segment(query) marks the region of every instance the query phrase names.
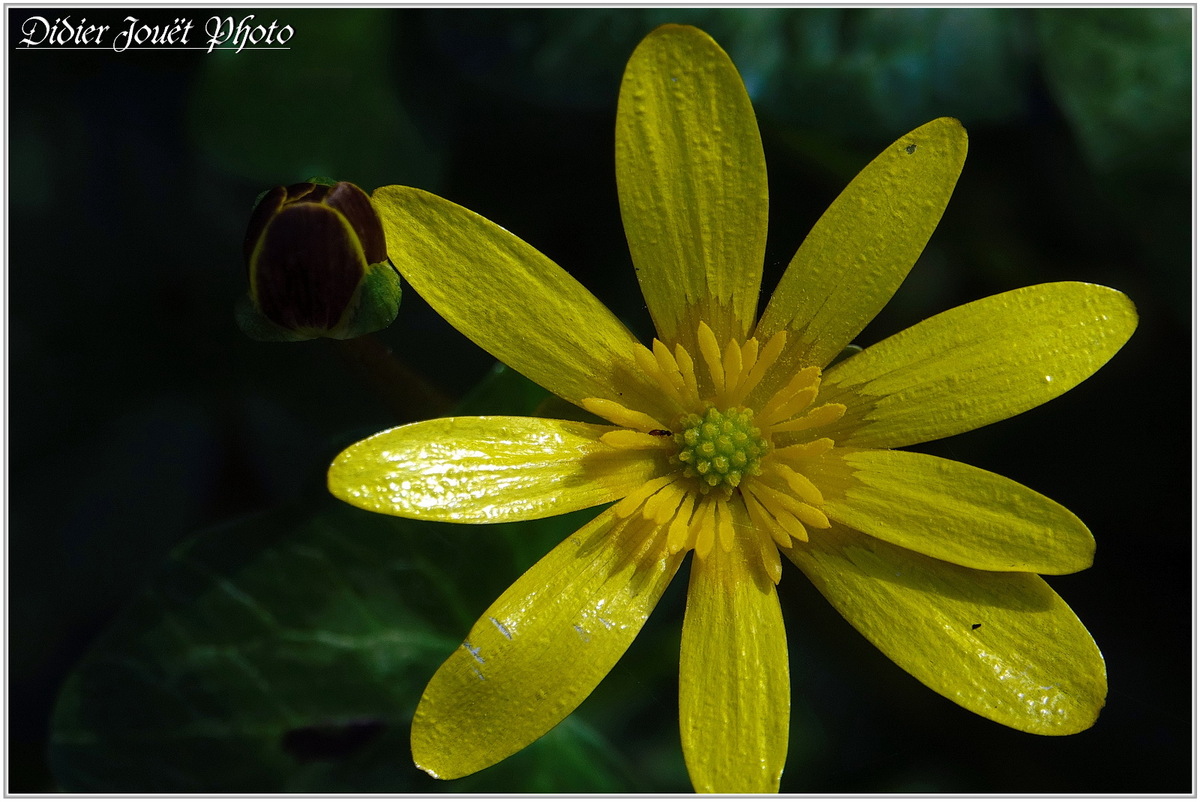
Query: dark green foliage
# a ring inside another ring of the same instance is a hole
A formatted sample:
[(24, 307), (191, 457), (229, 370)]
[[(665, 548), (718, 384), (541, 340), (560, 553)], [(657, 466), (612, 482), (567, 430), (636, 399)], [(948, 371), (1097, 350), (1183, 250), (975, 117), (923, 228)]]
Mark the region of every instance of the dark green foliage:
[[(411, 718), (424, 685), (486, 606), (528, 566), (587, 518), (585, 513), (544, 521), (483, 528), (424, 523), (367, 513), (323, 495), (198, 535), (174, 550), (163, 569), (97, 643), (66, 684), (54, 713), (51, 765), (64, 789), (76, 793), (394, 793), (447, 791), (614, 792), (632, 789), (619, 753), (585, 722), (574, 716), (528, 750), (490, 770), (452, 783), (437, 782), (413, 767), (407, 740)], [(464, 414), (494, 406), (528, 413), (547, 393), (507, 369), (496, 369), (458, 410)]]

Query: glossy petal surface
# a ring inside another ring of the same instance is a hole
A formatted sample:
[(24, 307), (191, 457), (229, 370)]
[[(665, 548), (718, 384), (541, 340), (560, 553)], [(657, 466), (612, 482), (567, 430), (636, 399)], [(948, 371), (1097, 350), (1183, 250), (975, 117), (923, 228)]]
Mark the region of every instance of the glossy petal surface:
[(586, 289), (551, 260), (500, 226), (466, 209), (430, 193), (408, 187), (390, 186), (377, 189), (372, 197), (384, 225), (389, 256), (400, 273), (439, 314), (492, 355), (545, 388), (576, 404), (585, 397), (601, 397), (655, 411), (657, 397), (631, 357), (637, 340), (613, 314)]
[(789, 331), (789, 346), (781, 360), (793, 370), (809, 365), (825, 366), (876, 316), (906, 277), (939, 222), (962, 169), (967, 150), (967, 136), (957, 119), (939, 118), (898, 139), (863, 169), (823, 214), (799, 248), (773, 294), (756, 331), (762, 342), (781, 329)]
[(1074, 282), (1060, 282), (1017, 289), (957, 307), (915, 325), (828, 369), (816, 403), (839, 402), (848, 406), (845, 416), (819, 433), (833, 437), (838, 444), (888, 449), (924, 442), (967, 431), (1024, 412), (1066, 392), (1104, 365), (1129, 338), (1137, 324), (1137, 314), (1127, 296), (1108, 287)]
[(994, 721), (1027, 732), (1050, 735), (1074, 734), (1091, 726), (1104, 703), (1107, 687), (1104, 661), (1090, 635), (1067, 605), (1036, 574), (983, 572), (932, 559), (836, 525), (786, 553), (842, 615), (888, 657), (927, 686), (969, 710)]
[(630, 645), (677, 569), (683, 555), (665, 556), (663, 532), (640, 526), (614, 527), (615, 515), (609, 510), (575, 533), (526, 572), (485, 612), (461, 646), (438, 670), (423, 694), (414, 718), (412, 742), (415, 763), (434, 776), (447, 779), (463, 776), (493, 764), (523, 748), (561, 721), (585, 699)]
[(786, 636), (775, 586), (763, 573), (757, 555), (746, 555), (747, 540), (739, 537), (730, 553), (716, 545), (706, 558), (693, 558), (680, 655), (680, 727), (685, 760), (695, 790), (706, 793), (777, 793), (787, 751), (790, 693)]
[(923, 454), (902, 451), (833, 449), (806, 473), (825, 493), (824, 511), (829, 517), (855, 529), (925, 555), (967, 567), (992, 571), (1018, 571), (1045, 574), (1064, 574), (1090, 567), (1096, 545), (1086, 526), (1066, 508), (1010, 479), (962, 463)]
[(496, 416), (434, 419), (390, 429), (350, 446), (335, 459), (328, 473), (329, 488), (336, 497), (364, 509), (403, 517), (464, 523), (487, 523), (540, 518), (594, 506), (621, 498), (664, 469), (665, 459), (660, 452), (617, 450), (600, 443), (599, 437), (615, 427), (546, 419)]
[(745, 337), (756, 315), (767, 229), (767, 173), (757, 123), (742, 80), (726, 54), (707, 34), (689, 26), (665, 25), (648, 35), (636, 49), (626, 69), (619, 97), (616, 143), (618, 191), (625, 229), (640, 284), (661, 339), (670, 344), (682, 342), (691, 347), (699, 320), (707, 321), (723, 344), (731, 336)]

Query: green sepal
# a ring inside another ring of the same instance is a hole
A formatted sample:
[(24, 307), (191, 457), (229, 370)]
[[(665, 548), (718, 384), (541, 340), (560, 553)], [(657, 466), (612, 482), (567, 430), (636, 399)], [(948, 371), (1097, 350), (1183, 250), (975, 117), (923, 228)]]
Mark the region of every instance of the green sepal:
[(363, 279), (358, 287), (356, 299), (340, 324), (325, 336), (337, 339), (349, 339), (384, 329), (394, 321), (398, 313), (402, 292), (402, 286), (399, 274), (388, 260), (368, 266)]
[(235, 305), (235, 316), (239, 328), (245, 335), (254, 340), (269, 342), (294, 342), (313, 339), (315, 335), (306, 336), (280, 326), (270, 320), (260, 313), (247, 294), (239, 298)]
[(273, 187), (264, 190), (257, 194), (251, 207), (252, 210), (257, 209), (259, 205), (266, 196), (277, 188)]

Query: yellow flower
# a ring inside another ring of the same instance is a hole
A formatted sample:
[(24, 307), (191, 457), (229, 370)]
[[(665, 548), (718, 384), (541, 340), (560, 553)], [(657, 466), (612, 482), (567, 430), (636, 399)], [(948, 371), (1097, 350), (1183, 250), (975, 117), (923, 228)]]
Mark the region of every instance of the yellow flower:
[(1036, 575), (1072, 573), (1090, 565), (1095, 545), (1087, 528), (1064, 507), (1008, 479), (951, 460), (894, 449), (962, 432), (1026, 411), (1070, 389), (1104, 364), (1133, 333), (1137, 314), (1123, 293), (1070, 281), (1023, 288), (949, 310), (828, 367), (889, 299), (923, 249), (943, 211), (965, 160), (966, 135), (956, 119), (938, 119), (899, 139), (863, 170), (814, 226), (756, 320), (767, 220), (767, 179), (757, 124), (741, 79), (725, 53), (697, 28), (669, 25), (653, 31), (633, 53), (620, 89), (616, 147), (620, 205), (632, 257), (659, 338), (646, 348), (588, 291), (533, 247), (476, 214), (421, 190), (392, 185), (374, 193), (395, 266), (439, 313), (499, 360), (612, 425), (513, 417), (463, 417), (426, 421), (388, 430), (346, 449), (329, 469), (331, 492), (362, 508), (411, 518), (468, 523), (526, 520), (616, 502), (546, 555), (491, 606), (429, 683), (416, 711), (411, 742), (416, 763), (436, 777), (457, 778), (493, 764), (531, 743), (568, 715), (601, 681), (631, 642), (688, 553), (693, 551), (680, 659), (680, 728), (687, 771), (700, 792), (777, 791), (787, 748), (789, 701), (788, 655), (776, 587), (785, 555), (864, 636), (920, 681), (973, 712), (1028, 733), (1070, 734), (1091, 726), (1104, 702), (1107, 683), (1102, 655), (1071, 609)]

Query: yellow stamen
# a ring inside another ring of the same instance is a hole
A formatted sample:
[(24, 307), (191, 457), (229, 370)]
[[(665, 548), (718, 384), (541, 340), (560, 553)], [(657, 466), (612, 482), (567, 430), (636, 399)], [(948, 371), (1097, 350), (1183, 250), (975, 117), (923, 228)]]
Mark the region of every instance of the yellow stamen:
[(644, 374), (653, 379), (658, 386), (667, 396), (678, 404), (681, 400), (678, 388), (670, 375), (662, 369), (659, 362), (651, 351), (643, 346), (638, 346), (635, 350), (634, 355), (639, 368)]
[(661, 449), (670, 444), (669, 440), (664, 441), (663, 437), (625, 429), (620, 429), (602, 434), (600, 440), (611, 447), (619, 449), (646, 450)]
[(822, 426), (836, 421), (842, 417), (846, 410), (845, 405), (838, 403), (828, 403), (811, 410), (803, 417), (777, 424), (771, 428), (772, 433), (793, 432)]
[(771, 489), (760, 483), (756, 483), (752, 488), (748, 488), (745, 497), (753, 496), (760, 506), (763, 513), (771, 518), (792, 538), (806, 543), (808, 539), (807, 530), (801, 521), (784, 507), (777, 503), (777, 498), (772, 496), (767, 492)]
[(690, 528), (689, 524), (696, 510), (695, 495), (690, 493), (684, 495), (682, 503), (668, 529), (667, 546), (670, 553), (675, 554), (687, 547)]
[(804, 524), (821, 528), (828, 528), (830, 524), (824, 514), (811, 505), (759, 482), (755, 487), (755, 491), (761, 500), (767, 503), (770, 510), (777, 515), (782, 509), (794, 515)]
[(697, 497), (694, 511), (691, 522), (688, 529), (686, 547), (695, 549), (701, 530), (705, 525), (705, 517), (710, 514), (709, 506), (704, 499)]
[(741, 378), (742, 366), (742, 352), (736, 341), (731, 338), (724, 350), (722, 365), (725, 376), (725, 390), (718, 395), (717, 405), (723, 407), (730, 405), (730, 395), (735, 389)]
[(636, 563), (649, 553), (659, 539), (660, 528), (640, 515), (628, 518), (622, 519), (613, 530), (613, 537), (621, 539), (631, 544), (635, 544), (626, 557)]
[(820, 438), (815, 440), (779, 448), (775, 452), (776, 457), (783, 460), (804, 460), (818, 457), (833, 447), (834, 441), (830, 438)]
[(819, 509), (811, 505), (803, 505), (803, 514), (798, 514), (798, 517), (808, 526), (826, 529), (832, 526), (827, 516)]
[(644, 346), (639, 345), (634, 352), (634, 357), (640, 369), (646, 374), (657, 378), (658, 370), (658, 364), (652, 352)]
[(661, 391), (663, 413), (672, 415), (665, 423), (652, 416), (604, 398), (585, 398), (580, 405), (621, 428), (601, 434), (600, 441), (614, 449), (666, 451), (671, 465), (667, 474), (643, 483), (612, 509), (628, 523), (633, 519), (660, 535), (655, 546), (673, 554), (691, 549), (703, 560), (719, 545), (722, 552), (745, 547), (751, 560), (757, 559), (773, 582), (778, 582), (782, 571), (779, 551), (809, 539), (809, 527), (826, 528), (831, 524), (823, 512), (824, 494), (806, 474), (806, 461), (816, 459), (835, 445), (829, 437), (775, 447), (773, 436), (823, 426), (843, 416), (846, 407), (834, 403), (812, 406), (819, 394), (821, 371), (815, 365), (796, 371), (762, 403), (749, 401), (786, 350), (788, 333), (778, 330), (767, 340), (730, 338), (723, 347), (706, 322), (696, 325), (696, 356), (681, 344), (669, 345), (658, 339), (634, 352), (637, 366)]
[(741, 352), (741, 356), (742, 372), (740, 378), (739, 384), (744, 381), (748, 372), (754, 365), (757, 359), (759, 348), (759, 344), (757, 338), (751, 337), (742, 345)]
[(640, 430), (646, 432), (657, 430), (666, 430), (666, 426), (647, 414), (630, 409), (616, 402), (601, 398), (584, 398), (580, 403), (584, 409), (621, 427)]
[(722, 365), (721, 351), (713, 332), (705, 323), (701, 322), (698, 328), (698, 344), (703, 358), (709, 370), (716, 394), (721, 396), (725, 389), (725, 374)]
[(787, 417), (779, 415), (779, 410), (789, 403), (797, 395), (819, 384), (820, 370), (817, 366), (810, 366), (797, 372), (785, 387), (775, 393), (760, 411), (759, 418), (766, 425), (770, 425)]
[(812, 505), (817, 506), (824, 504), (824, 497), (820, 490), (805, 476), (786, 465), (773, 460), (768, 467), (786, 481), (789, 487), (804, 501)]
[(819, 387), (814, 384), (802, 389), (772, 412), (769, 419), (765, 420), (766, 425), (772, 425), (789, 419), (809, 407), (817, 395)]
[(678, 343), (675, 347), (675, 358), (686, 388), (686, 406), (696, 407), (700, 401), (700, 395), (694, 369), (694, 361), (686, 349)]
[(716, 526), (715, 521), (715, 513), (716, 503), (708, 498), (701, 502), (703, 509), (697, 513), (696, 518), (689, 532), (697, 557), (704, 558), (709, 554), (714, 544)]
[[(745, 399), (759, 384), (769, 368), (774, 364), (786, 345), (786, 332), (780, 330), (771, 338), (756, 357), (746, 362), (750, 366), (746, 373), (745, 379), (737, 389), (738, 403), (742, 403)], [(752, 338), (750, 342), (754, 342), (757, 351), (757, 341)]]
[(672, 387), (675, 391), (676, 397), (681, 399), (685, 389), (685, 384), (678, 365), (666, 345), (656, 338), (653, 342), (653, 353), (661, 372), (670, 382)]
[(634, 514), (644, 502), (666, 485), (674, 480), (674, 476), (668, 475), (648, 480), (612, 508), (619, 517), (628, 517)]
[(794, 539), (801, 542), (808, 542), (808, 533), (803, 523), (790, 513), (785, 510), (776, 508), (771, 510), (771, 513), (780, 526)]
[(686, 407), (685, 383), (674, 360), (661, 342), (656, 339), (652, 343), (653, 351), (640, 347), (635, 351), (636, 359), (642, 371), (654, 380), (667, 396), (681, 409)]
[(654, 521), (660, 525), (668, 523), (674, 515), (685, 494), (676, 482), (667, 485), (645, 503), (643, 510), (643, 516)]
[(715, 518), (718, 541), (725, 552), (731, 551), (734, 543), (734, 528), (730, 503), (716, 503), (715, 508)]
[(778, 584), (782, 576), (782, 566), (779, 552), (770, 539), (762, 536), (756, 538), (758, 545), (760, 558), (765, 569), (773, 584)]
[(768, 532), (773, 540), (781, 547), (787, 548), (792, 545), (791, 537), (764, 508), (751, 491), (743, 494), (747, 510), (752, 521), (759, 529)]

